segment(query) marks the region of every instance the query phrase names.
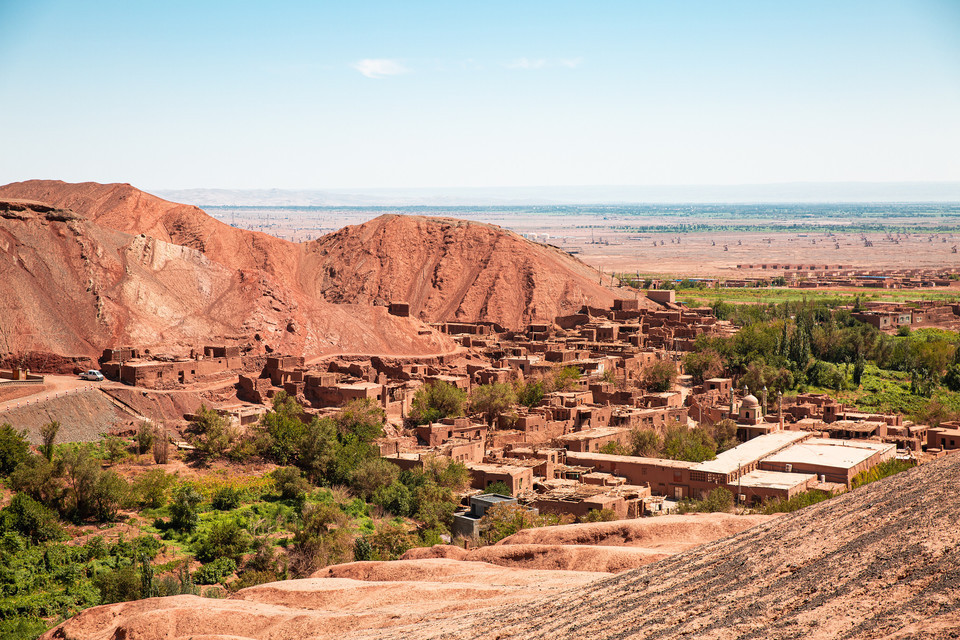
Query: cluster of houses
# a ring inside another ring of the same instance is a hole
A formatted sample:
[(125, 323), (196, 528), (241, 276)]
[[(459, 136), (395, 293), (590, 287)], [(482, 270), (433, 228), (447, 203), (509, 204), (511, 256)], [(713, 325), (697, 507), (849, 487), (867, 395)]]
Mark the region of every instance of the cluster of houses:
[[(960, 448), (960, 425), (946, 424), (937, 429), (903, 423), (901, 416), (854, 412), (826, 395), (802, 394), (790, 399), (761, 392), (761, 398), (735, 388), (731, 378), (714, 378), (692, 386), (657, 393), (644, 387), (645, 373), (652, 364), (667, 360), (682, 374), (682, 357), (700, 335), (731, 335), (735, 330), (707, 309), (690, 309), (675, 303), (672, 291), (651, 291), (649, 301), (621, 298), (609, 309), (584, 306), (579, 312), (512, 332), (492, 323), (451, 322), (434, 325), (464, 346), (460, 353), (416, 358), (343, 357), (308, 363), (300, 355), (248, 356), (231, 346), (207, 347), (185, 359), (156, 360), (127, 347), (105, 351), (102, 366), (105, 375), (143, 387), (168, 388), (225, 375), (238, 375), (237, 396), (252, 406), (267, 404), (281, 389), (299, 401), (310, 415), (332, 413), (350, 400), (367, 399), (383, 407), (393, 428), (378, 442), (382, 456), (403, 469), (420, 468), (434, 457), (461, 462), (469, 469), (473, 488), (478, 492), (502, 482), (517, 501), (541, 512), (585, 516), (592, 510), (607, 509), (622, 519), (666, 511), (678, 500), (701, 498), (718, 486), (727, 489), (743, 504), (790, 497), (814, 488), (832, 492), (845, 491), (858, 473), (898, 456)], [(450, 417), (434, 423), (408, 426), (414, 396), (423, 386), (443, 381), (468, 393), (480, 385), (549, 378), (563, 367), (577, 370), (564, 388), (548, 389), (534, 406), (515, 406), (487, 422), (479, 417)], [(726, 420), (734, 422), (738, 444), (709, 461), (699, 463), (611, 454), (631, 448), (636, 430), (664, 431), (669, 425), (714, 424)], [(409, 312), (405, 304), (394, 304), (391, 313)], [(468, 513), (461, 525), (473, 526)]]

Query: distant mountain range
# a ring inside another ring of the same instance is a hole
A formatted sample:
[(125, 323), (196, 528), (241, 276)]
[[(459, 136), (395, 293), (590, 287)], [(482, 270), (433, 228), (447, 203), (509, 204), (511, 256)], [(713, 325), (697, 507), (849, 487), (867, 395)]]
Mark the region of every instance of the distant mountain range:
[(333, 189), (326, 190), (245, 189), (193, 189), (171, 190), (157, 189), (152, 192), (166, 199), (203, 206), (348, 206), (366, 207), (387, 206), (508, 206), (567, 204), (715, 203), (954, 202), (960, 201), (960, 181), (952, 182), (898, 182), (884, 183), (862, 182), (760, 184), (750, 185), (630, 186), (519, 187), (487, 188)]

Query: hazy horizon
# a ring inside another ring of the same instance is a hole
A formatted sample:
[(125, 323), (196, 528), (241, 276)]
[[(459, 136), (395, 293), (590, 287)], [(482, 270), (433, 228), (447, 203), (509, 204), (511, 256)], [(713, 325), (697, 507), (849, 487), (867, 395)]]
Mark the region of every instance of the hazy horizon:
[(848, 203), (943, 203), (960, 202), (960, 181), (954, 182), (861, 183), (782, 183), (743, 185), (649, 185), (490, 187), (409, 188), (401, 189), (376, 188), (360, 189), (231, 189), (209, 188), (181, 189), (144, 189), (149, 192), (169, 200), (202, 206), (346, 206), (426, 206), (479, 206), (657, 204), (771, 204)]

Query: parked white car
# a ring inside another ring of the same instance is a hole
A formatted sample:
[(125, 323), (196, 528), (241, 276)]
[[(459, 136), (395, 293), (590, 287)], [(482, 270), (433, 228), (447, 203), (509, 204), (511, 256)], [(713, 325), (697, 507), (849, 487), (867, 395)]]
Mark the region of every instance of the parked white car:
[(89, 370), (80, 374), (80, 378), (85, 380), (96, 381), (102, 381), (105, 379), (103, 375), (100, 371), (96, 370)]

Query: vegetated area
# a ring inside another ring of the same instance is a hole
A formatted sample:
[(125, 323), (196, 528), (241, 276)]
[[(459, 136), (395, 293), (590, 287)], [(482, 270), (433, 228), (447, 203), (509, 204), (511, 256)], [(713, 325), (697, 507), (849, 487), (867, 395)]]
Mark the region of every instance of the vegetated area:
[(331, 418), (301, 421), (299, 404), (280, 393), (260, 424), (243, 436), (216, 413), (203, 408), (195, 418), (191, 438), (195, 449), (175, 452), (160, 429), (144, 424), (133, 441), (112, 437), (95, 444), (56, 444), (58, 424), (47, 425), (39, 451), (32, 451), (22, 433), (5, 424), (0, 431), (0, 462), (7, 505), (0, 512), (0, 637), (31, 638), (86, 607), (147, 597), (191, 593), (219, 597), (244, 586), (308, 575), (320, 567), (355, 559), (393, 560), (411, 547), (440, 542), (448, 531), (452, 514), (469, 479), (464, 465), (442, 461), (405, 473), (382, 459), (371, 441), (382, 433), (383, 416), (380, 407), (358, 400)]
[(941, 329), (900, 327), (894, 336), (853, 319), (851, 312), (859, 308), (862, 298), (847, 299), (823, 294), (777, 303), (735, 304), (717, 298), (711, 305), (716, 315), (734, 322), (741, 330), (733, 337), (699, 337), (693, 352), (684, 357), (686, 370), (698, 380), (727, 371), (755, 393), (765, 386), (786, 396), (796, 392), (826, 393), (848, 405), (864, 410), (899, 413), (931, 426), (960, 417), (960, 333)]

